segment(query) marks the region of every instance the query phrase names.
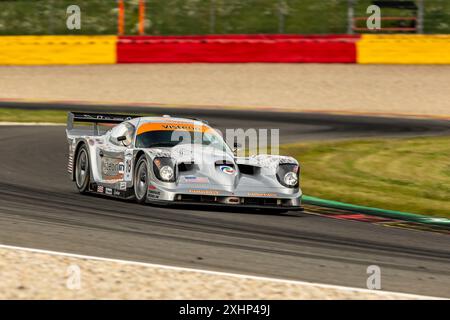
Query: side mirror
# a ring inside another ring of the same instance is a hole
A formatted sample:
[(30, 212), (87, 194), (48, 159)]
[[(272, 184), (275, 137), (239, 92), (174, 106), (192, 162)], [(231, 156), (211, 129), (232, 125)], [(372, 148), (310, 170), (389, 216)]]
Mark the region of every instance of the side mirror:
[(120, 143), (124, 146), (128, 146), (129, 144), (129, 139), (125, 136), (118, 136), (116, 139), (118, 143)]

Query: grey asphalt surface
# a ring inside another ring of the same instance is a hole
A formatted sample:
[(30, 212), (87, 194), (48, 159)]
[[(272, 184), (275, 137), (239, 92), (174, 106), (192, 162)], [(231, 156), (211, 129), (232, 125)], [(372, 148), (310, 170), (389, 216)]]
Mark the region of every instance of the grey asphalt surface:
[[(5, 244), (97, 256), (204, 269), (274, 277), (365, 288), (367, 276), (366, 271), (369, 265), (381, 266), (382, 288), (386, 290), (437, 296), (450, 298), (450, 236), (442, 234), (393, 228), (361, 222), (338, 220), (302, 213), (276, 215), (215, 210), (152, 207), (96, 196), (85, 196), (78, 194), (74, 184), (70, 182), (66, 174), (67, 146), (63, 127), (44, 127), (0, 126), (1, 165), (0, 176), (0, 243)], [(430, 120), (400, 120), (379, 118), (349, 117), (306, 114), (263, 114), (217, 110), (202, 113), (203, 118), (220, 127), (281, 127), (281, 143), (303, 139), (317, 139), (382, 135), (408, 135), (449, 134), (450, 122)], [(193, 110), (171, 110), (171, 114), (185, 115)]]

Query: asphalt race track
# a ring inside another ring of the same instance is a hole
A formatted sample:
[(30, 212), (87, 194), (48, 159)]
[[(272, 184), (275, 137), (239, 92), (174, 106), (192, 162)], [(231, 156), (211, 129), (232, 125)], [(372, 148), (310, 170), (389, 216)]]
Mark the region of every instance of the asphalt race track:
[[(129, 260), (206, 269), (358, 287), (366, 287), (366, 270), (369, 265), (381, 266), (382, 288), (386, 290), (437, 296), (450, 298), (450, 236), (443, 234), (394, 228), (362, 222), (339, 220), (303, 213), (292, 213), (277, 215), (214, 210), (152, 207), (96, 196), (81, 196), (66, 175), (67, 151), (64, 127), (24, 126), (0, 126), (1, 165), (0, 176), (0, 243), (4, 244)], [(210, 121), (213, 126), (235, 128), (281, 128), (281, 143), (309, 139), (321, 139), (389, 135), (431, 135), (450, 133), (450, 121), (335, 116), (312, 114), (277, 114), (215, 110), (201, 111), (181, 109), (170, 109), (171, 114), (202, 117)], [(169, 113), (160, 109), (149, 108), (144, 112)], [(83, 107), (92, 112), (103, 107)], [(120, 111), (115, 106), (108, 111)], [(66, 105), (64, 109), (77, 109)]]

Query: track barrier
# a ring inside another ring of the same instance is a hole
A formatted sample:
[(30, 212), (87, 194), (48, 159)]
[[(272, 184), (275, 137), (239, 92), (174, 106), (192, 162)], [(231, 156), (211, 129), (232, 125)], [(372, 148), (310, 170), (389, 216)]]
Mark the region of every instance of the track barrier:
[(357, 43), (357, 63), (366, 64), (450, 64), (450, 35), (362, 35), (361, 39)]
[(399, 220), (431, 225), (434, 225), (450, 229), (450, 219), (445, 218), (441, 218), (410, 213), (376, 208), (345, 203), (329, 200), (319, 198), (310, 196), (302, 196), (302, 203), (331, 208), (352, 211), (369, 215), (384, 217)]
[(113, 64), (117, 62), (116, 51), (117, 36), (0, 36), (0, 65), (54, 65), (60, 64), (67, 65), (90, 64)]
[(232, 36), (162, 37), (145, 36), (141, 37), (119, 37), (117, 48), (118, 63), (176, 63), (183, 62), (230, 63), (262, 62), (285, 63), (313, 62), (318, 63), (356, 63), (356, 47), (355, 43), (359, 37), (351, 36), (309, 36), (245, 35)]
[(189, 63), (193, 62), (214, 63), (239, 63), (256, 62), (279, 63), (350, 63), (373, 64), (450, 64), (450, 35), (289, 35), (209, 35), (205, 36), (25, 36), (0, 36), (0, 65), (40, 65), (142, 63)]

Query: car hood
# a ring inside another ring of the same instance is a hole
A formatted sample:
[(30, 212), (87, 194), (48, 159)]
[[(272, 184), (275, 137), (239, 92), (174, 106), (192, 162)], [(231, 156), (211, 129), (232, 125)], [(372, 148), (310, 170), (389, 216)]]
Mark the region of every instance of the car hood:
[[(177, 174), (176, 187), (183, 188), (208, 188), (223, 189), (230, 192), (243, 189), (256, 190), (264, 190), (282, 187), (276, 178), (276, 172), (279, 164), (284, 163), (299, 164), (294, 158), (274, 155), (260, 155), (248, 157), (234, 157), (234, 155), (211, 147), (204, 147), (199, 149), (182, 146), (178, 146), (171, 148), (159, 148), (147, 149), (147, 151), (152, 158), (159, 157), (170, 157), (175, 161), (177, 168)], [(242, 170), (243, 166), (256, 168), (254, 170)]]

